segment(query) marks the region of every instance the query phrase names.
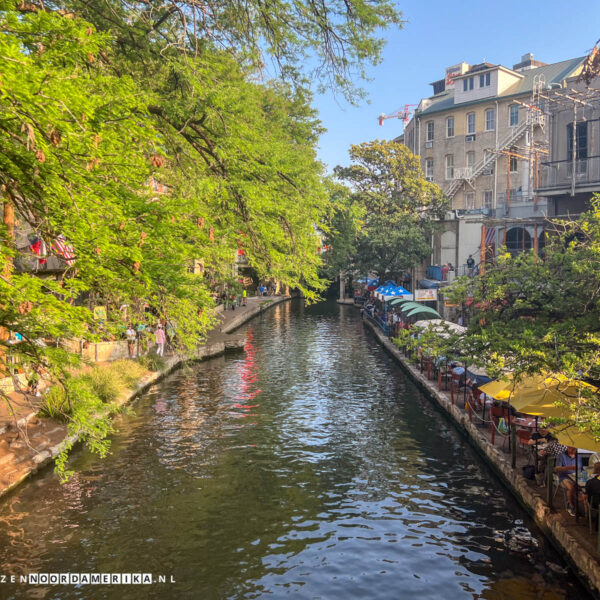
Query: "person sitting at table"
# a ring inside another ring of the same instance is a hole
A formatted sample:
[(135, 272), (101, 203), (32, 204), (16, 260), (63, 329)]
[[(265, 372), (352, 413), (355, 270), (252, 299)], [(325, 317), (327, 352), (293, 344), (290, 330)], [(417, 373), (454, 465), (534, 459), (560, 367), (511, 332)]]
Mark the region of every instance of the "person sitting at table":
[(593, 477), (586, 482), (584, 495), (584, 499), (588, 502), (591, 509), (598, 510), (600, 502), (600, 462), (595, 462), (593, 469)]
[[(554, 471), (558, 473), (559, 485), (566, 488), (568, 502), (567, 507), (567, 511), (571, 516), (575, 516), (576, 490), (576, 483), (570, 478), (570, 474), (576, 472), (576, 460), (577, 450), (575, 447), (569, 446), (565, 452), (558, 456), (557, 462)], [(579, 457), (577, 468), (582, 469), (581, 461), (581, 457)]]
[(550, 441), (555, 440), (554, 436), (550, 433), (548, 429), (544, 427), (540, 427), (538, 430), (532, 433), (530, 438), (527, 443), (530, 445), (534, 446), (541, 443), (544, 444), (548, 444)]

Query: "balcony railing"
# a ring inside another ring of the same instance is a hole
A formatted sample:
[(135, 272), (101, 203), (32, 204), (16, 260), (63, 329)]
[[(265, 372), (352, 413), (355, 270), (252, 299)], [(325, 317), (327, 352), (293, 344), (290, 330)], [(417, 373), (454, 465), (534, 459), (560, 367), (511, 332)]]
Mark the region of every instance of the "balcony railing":
[[(540, 189), (558, 189), (563, 188), (567, 189), (571, 187), (573, 179), (573, 161), (567, 160), (557, 161), (542, 163), (542, 176)], [(577, 159), (575, 167), (575, 181), (576, 185), (588, 185), (598, 183), (600, 188), (600, 156), (594, 156), (583, 159)]]

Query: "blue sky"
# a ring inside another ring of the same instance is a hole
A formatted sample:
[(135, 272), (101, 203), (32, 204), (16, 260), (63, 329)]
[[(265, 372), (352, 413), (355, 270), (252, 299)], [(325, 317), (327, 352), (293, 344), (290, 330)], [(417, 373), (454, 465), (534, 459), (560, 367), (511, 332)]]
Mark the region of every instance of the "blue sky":
[(445, 67), (464, 61), (472, 65), (485, 60), (510, 67), (520, 61), (522, 55), (532, 51), (536, 60), (550, 63), (585, 55), (600, 36), (600, 3), (595, 0), (537, 0), (505, 0), (497, 2), (468, 0), (448, 1), (399, 0), (398, 4), (407, 22), (402, 30), (384, 32), (388, 41), (381, 64), (370, 70), (371, 81), (363, 84), (369, 95), (370, 104), (363, 103), (357, 109), (349, 105), (341, 97), (335, 98), (332, 93), (316, 95), (313, 102), (327, 131), (320, 139), (319, 157), (331, 169), (338, 164), (349, 164), (348, 149), (350, 145), (377, 139), (390, 139), (402, 133), (402, 121), (389, 118), (381, 128), (376, 119), (380, 113), (391, 113), (407, 104), (418, 103), (420, 99), (433, 93), (429, 82), (443, 78)]

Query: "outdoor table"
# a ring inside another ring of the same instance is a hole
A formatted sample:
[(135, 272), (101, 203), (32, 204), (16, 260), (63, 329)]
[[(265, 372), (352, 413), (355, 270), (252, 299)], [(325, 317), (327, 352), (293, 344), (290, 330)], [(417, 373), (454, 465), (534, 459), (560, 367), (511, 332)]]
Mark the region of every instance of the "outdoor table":
[(513, 417), (511, 420), (513, 424), (519, 427), (527, 429), (531, 429), (533, 430), (537, 429), (537, 419), (530, 419), (522, 417)]

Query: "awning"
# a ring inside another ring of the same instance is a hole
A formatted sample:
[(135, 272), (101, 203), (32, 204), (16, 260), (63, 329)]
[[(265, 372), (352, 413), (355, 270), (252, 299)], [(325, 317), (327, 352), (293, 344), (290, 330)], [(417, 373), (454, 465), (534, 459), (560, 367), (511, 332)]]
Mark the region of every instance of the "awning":
[(435, 280), (427, 279), (421, 279), (423, 280), (419, 280), (419, 286), (422, 288), (430, 289), (435, 288), (439, 288), (441, 282)]
[[(440, 319), (431, 319), (429, 320), (417, 321), (414, 325), (418, 327), (424, 327), (438, 331), (443, 332), (448, 331), (452, 333), (462, 334), (466, 331), (466, 327), (461, 326), (453, 322)], [(422, 305), (415, 303), (418, 306), (422, 306)]]
[(406, 312), (407, 316), (413, 316), (417, 314), (431, 314), (438, 318), (441, 318), (441, 315), (434, 309), (428, 306), (418, 305), (416, 308), (414, 307)]
[(402, 312), (407, 313), (412, 309), (420, 307), (424, 306), (423, 305), (413, 301), (410, 301), (403, 304), (402, 304), (400, 308)]
[(402, 305), (409, 302), (412, 302), (412, 297), (408, 298), (397, 298), (390, 301), (390, 306), (394, 306), (402, 304)]
[(391, 300), (397, 298), (401, 298), (412, 299), (414, 295), (401, 286), (397, 286), (388, 290), (382, 291), (384, 301)]

